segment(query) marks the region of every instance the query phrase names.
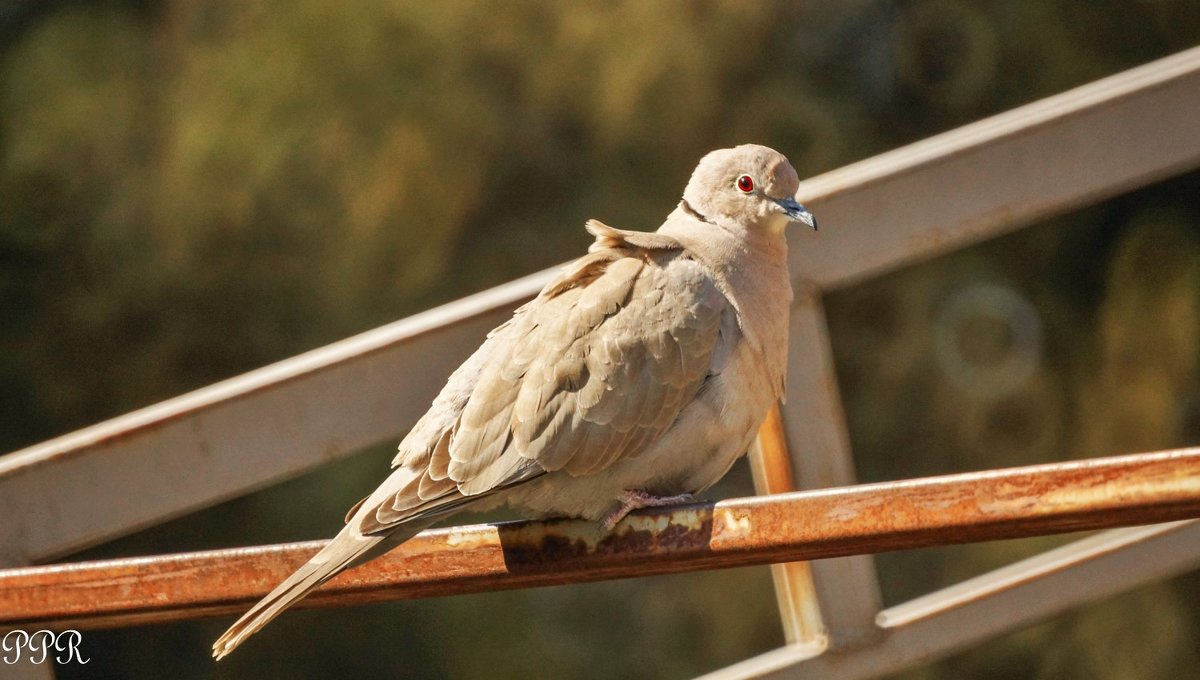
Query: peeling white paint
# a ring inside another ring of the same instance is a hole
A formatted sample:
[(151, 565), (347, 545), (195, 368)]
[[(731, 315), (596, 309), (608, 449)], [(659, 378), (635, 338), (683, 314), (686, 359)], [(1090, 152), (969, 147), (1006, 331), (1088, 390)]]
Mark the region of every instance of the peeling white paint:
[(499, 533), (494, 530), (490, 531), (450, 531), (445, 539), (446, 545), (450, 547), (469, 547), (469, 548), (495, 545), (496, 547), (500, 545)]

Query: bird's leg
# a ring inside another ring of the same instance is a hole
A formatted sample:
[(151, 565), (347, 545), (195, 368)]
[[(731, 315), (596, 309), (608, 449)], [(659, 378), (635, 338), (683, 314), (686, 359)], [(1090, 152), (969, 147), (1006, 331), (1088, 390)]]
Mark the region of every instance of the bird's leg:
[(626, 489), (618, 498), (620, 505), (603, 519), (602, 526), (606, 532), (611, 530), (631, 511), (642, 508), (659, 507), (688, 503), (696, 501), (694, 495), (689, 493), (669, 496), (656, 496), (642, 490), (630, 490)]

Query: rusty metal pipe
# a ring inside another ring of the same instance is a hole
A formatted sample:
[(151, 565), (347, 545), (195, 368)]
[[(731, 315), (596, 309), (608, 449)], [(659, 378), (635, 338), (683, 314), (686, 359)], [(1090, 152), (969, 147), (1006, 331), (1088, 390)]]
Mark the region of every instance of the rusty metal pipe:
[[(706, 503), (631, 515), (609, 535), (602, 535), (594, 524), (579, 521), (515, 522), (426, 531), (383, 558), (342, 574), (301, 602), (301, 606), (339, 606), (376, 601), (435, 596), (823, 558), (949, 544), (1124, 526), (1200, 517), (1200, 448), (1159, 452)], [(39, 627), (107, 627), (239, 613), (322, 547), (322, 541), (293, 544), (0, 570), (0, 629)]]

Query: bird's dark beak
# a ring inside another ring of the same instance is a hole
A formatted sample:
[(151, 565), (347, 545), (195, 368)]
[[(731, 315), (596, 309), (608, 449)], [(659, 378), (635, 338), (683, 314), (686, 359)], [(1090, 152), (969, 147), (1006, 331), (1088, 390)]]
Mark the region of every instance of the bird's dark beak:
[(803, 223), (815, 230), (817, 229), (817, 223), (814, 216), (801, 204), (793, 198), (787, 197), (776, 201), (783, 209), (785, 213), (791, 220)]

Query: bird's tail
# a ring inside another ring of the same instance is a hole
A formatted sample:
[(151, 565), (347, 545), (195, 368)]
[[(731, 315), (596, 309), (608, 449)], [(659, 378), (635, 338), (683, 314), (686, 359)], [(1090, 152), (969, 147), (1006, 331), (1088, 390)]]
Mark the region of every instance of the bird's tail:
[(317, 554), (281, 583), (233, 624), (213, 645), (213, 657), (218, 660), (224, 657), (281, 613), (310, 592), (346, 568), (368, 561), (413, 536), (435, 520), (427, 521), (406, 521), (388, 535), (361, 535), (353, 525), (348, 525)]

